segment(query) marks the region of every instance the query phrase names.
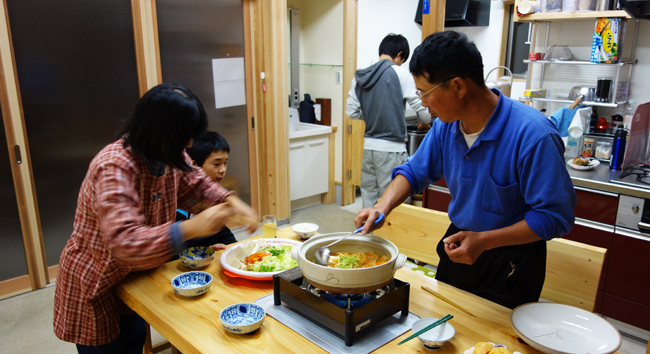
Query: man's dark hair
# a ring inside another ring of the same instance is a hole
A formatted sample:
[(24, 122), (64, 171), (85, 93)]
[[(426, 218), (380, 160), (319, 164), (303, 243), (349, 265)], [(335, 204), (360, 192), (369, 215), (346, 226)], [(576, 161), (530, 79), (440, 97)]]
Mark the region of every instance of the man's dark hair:
[(228, 153), (230, 152), (230, 146), (224, 137), (213, 131), (208, 131), (200, 137), (194, 140), (192, 146), (186, 150), (190, 157), (196, 162), (199, 167), (203, 165), (205, 161), (213, 152), (224, 151)]
[(124, 137), (124, 146), (130, 146), (134, 153), (141, 157), (153, 173), (158, 174), (166, 165), (185, 171), (191, 171), (192, 167), (185, 161), (183, 152), (191, 139), (195, 139), (202, 135), (207, 129), (207, 116), (201, 103), (191, 91), (181, 86), (174, 84), (164, 83), (154, 87), (144, 94), (138, 102), (132, 116), (122, 133)]
[(401, 51), (401, 58), (405, 61), (407, 60), (410, 54), (410, 48), (407, 39), (403, 36), (399, 34), (391, 34), (386, 35), (382, 41), (379, 47), (379, 57), (383, 54), (387, 54), (392, 58), (396, 58)]
[(470, 42), (465, 34), (453, 31), (444, 31), (431, 34), (415, 50), (409, 65), (410, 72), (414, 75), (427, 78), (429, 83), (436, 84), (441, 82), (449, 78), (458, 77), (469, 78), (480, 86), (484, 86), (483, 67), (482, 56), (473, 42)]

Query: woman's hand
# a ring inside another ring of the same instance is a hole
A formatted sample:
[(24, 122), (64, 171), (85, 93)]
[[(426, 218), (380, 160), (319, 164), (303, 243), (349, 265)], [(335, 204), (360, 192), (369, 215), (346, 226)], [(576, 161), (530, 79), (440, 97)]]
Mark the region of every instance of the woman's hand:
[(228, 217), (233, 214), (234, 210), (233, 206), (229, 203), (225, 202), (208, 208), (204, 210), (190, 219), (180, 222), (179, 226), (185, 239), (185, 240), (197, 237), (208, 236), (217, 233), (223, 228)]

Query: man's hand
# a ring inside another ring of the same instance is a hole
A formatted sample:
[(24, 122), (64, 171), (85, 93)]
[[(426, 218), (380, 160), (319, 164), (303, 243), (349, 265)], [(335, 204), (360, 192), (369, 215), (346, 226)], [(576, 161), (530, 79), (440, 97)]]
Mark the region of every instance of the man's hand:
[(360, 211), (354, 221), (357, 228), (363, 225), (365, 225), (360, 234), (364, 235), (367, 234), (373, 230), (379, 228), (383, 225), (383, 221), (377, 225), (373, 225), (374, 221), (383, 213), (379, 210), (374, 208), (365, 208)]
[(445, 251), (451, 260), (456, 263), (468, 264), (469, 265), (473, 264), (476, 260), (485, 250), (480, 233), (468, 231), (461, 231), (442, 240), (444, 241)]

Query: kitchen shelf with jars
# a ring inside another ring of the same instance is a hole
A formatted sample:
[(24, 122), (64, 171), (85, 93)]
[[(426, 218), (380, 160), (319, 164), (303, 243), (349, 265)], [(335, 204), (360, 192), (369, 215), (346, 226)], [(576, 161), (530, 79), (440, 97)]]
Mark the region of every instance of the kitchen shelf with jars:
[[(611, 7), (612, 0), (516, 0), (514, 22), (527, 22), (531, 24), (529, 32), (530, 55), (528, 60), (523, 60), (528, 66), (526, 78), (526, 90), (531, 89), (531, 81), (533, 76), (533, 66), (539, 69), (539, 82), (537, 87), (544, 88), (547, 70), (557, 70), (559, 74), (554, 77), (551, 73), (549, 81), (551, 86), (543, 97), (524, 97), (519, 100), (526, 102), (542, 102), (566, 104), (572, 104), (577, 97), (555, 95), (555, 91), (569, 90), (563, 86), (564, 82), (582, 82), (592, 87), (599, 77), (608, 77), (611, 94), (607, 99), (594, 99), (588, 95), (582, 98), (581, 105), (615, 108), (627, 104), (627, 91), (632, 72), (632, 67), (636, 64), (635, 51), (638, 33), (638, 20), (635, 20), (632, 42), (624, 44), (631, 47), (630, 60), (622, 60), (622, 47), (627, 29), (627, 20), (632, 17), (624, 10), (612, 10), (596, 11)], [(575, 60), (569, 46), (548, 46), (551, 23), (563, 21), (592, 21), (596, 23), (592, 44), (591, 60)], [(546, 24), (545, 40), (542, 47), (536, 43), (538, 24)], [(615, 38), (606, 43), (604, 38)], [(625, 81), (621, 78), (625, 75)]]

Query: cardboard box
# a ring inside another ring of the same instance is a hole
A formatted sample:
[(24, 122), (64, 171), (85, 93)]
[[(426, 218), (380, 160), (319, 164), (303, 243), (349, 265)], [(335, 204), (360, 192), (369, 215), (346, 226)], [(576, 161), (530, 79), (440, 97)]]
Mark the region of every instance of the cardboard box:
[(524, 92), (524, 96), (526, 97), (535, 98), (542, 97), (546, 97), (547, 89), (545, 88), (539, 88), (537, 89), (533, 89), (525, 90)]
[(592, 44), (591, 59), (591, 63), (617, 63), (620, 58), (620, 47), (619, 43), (621, 38), (620, 28), (621, 29), (621, 18), (597, 18), (596, 21)]

